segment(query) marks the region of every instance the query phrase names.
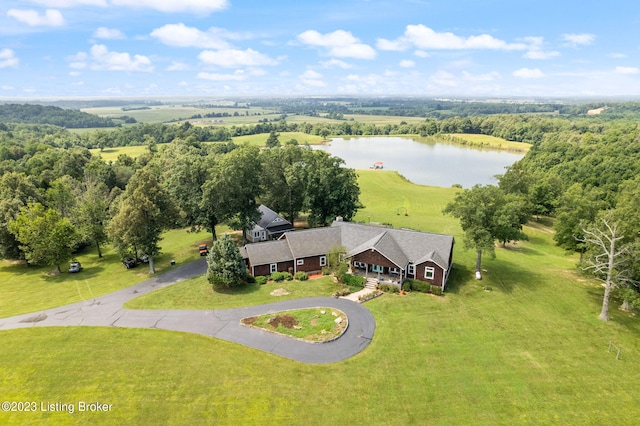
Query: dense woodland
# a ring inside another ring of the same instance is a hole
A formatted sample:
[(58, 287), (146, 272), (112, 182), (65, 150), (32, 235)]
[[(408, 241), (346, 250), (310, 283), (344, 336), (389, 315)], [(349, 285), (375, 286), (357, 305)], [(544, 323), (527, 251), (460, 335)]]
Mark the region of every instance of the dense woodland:
[[(420, 122), (378, 125), (342, 120), (320, 124), (287, 122), (285, 118), (251, 125), (198, 127), (190, 124), (141, 124), (74, 134), (61, 127), (48, 124), (0, 123), (0, 249), (3, 257), (24, 257), (25, 253), (9, 225), (29, 203), (39, 203), (58, 212), (61, 218), (75, 218), (67, 212), (88, 192), (98, 191), (108, 207), (100, 223), (105, 225), (104, 236), (84, 234), (79, 240), (99, 244), (111, 239), (124, 252), (141, 243), (128, 243), (106, 224), (117, 219), (122, 201), (136, 193), (129, 184), (158, 186), (158, 194), (167, 193), (174, 205), (162, 207), (175, 213), (171, 223), (157, 224), (157, 230), (169, 226), (192, 226), (213, 230), (216, 223), (229, 223), (238, 230), (255, 218), (255, 203), (265, 202), (292, 220), (301, 212), (308, 212), (311, 223), (324, 224), (337, 214), (348, 216), (357, 209), (357, 187), (353, 171), (342, 168), (340, 160), (294, 145), (270, 144), (271, 149), (239, 148), (230, 142), (232, 137), (250, 134), (265, 134), (265, 143), (270, 133), (296, 131), (324, 136), (357, 135), (432, 135), (455, 133), (483, 134), (532, 144), (530, 151), (499, 178), (499, 187), (508, 203), (517, 201), (529, 216), (554, 218), (556, 243), (568, 250), (589, 254), (583, 237), (585, 229), (597, 223), (603, 215), (615, 212), (628, 247), (640, 245), (640, 134), (637, 122), (638, 104), (613, 104), (600, 115), (499, 114), (460, 116), (441, 119), (427, 118)], [(88, 149), (126, 145), (147, 145), (149, 153), (135, 159), (123, 155), (112, 165), (91, 156)], [(344, 194), (322, 192), (342, 185), (346, 188)], [(246, 198), (223, 193), (234, 194), (252, 188)], [(322, 206), (322, 198), (332, 200), (333, 206)], [(633, 276), (640, 278), (639, 268), (633, 266)], [(578, 112), (593, 105), (575, 105)], [(241, 180), (247, 184), (236, 187), (232, 182)], [(208, 200), (224, 200), (214, 207)], [(222, 142), (217, 144), (201, 145), (204, 141)], [(158, 143), (168, 144), (158, 151)], [(153, 243), (146, 251), (155, 251)], [(522, 237), (517, 231), (513, 239)], [(225, 211), (226, 204), (234, 208)], [(248, 205), (253, 211), (243, 211)]]

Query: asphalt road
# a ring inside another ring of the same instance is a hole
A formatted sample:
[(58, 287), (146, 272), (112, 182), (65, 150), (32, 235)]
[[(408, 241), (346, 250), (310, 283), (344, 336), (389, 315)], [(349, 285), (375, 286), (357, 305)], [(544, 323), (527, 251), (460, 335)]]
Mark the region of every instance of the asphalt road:
[[(342, 361), (358, 354), (371, 342), (375, 329), (375, 319), (364, 306), (348, 300), (329, 297), (320, 297), (291, 300), (241, 308), (220, 310), (129, 310), (122, 307), (127, 301), (146, 293), (204, 273), (206, 269), (206, 259), (200, 260), (181, 266), (131, 287), (89, 300), (33, 313), (4, 318), (0, 318), (0, 330), (48, 326), (105, 326), (159, 329), (195, 333), (222, 339), (305, 363), (319, 364)], [(277, 312), (311, 307), (323, 307), (340, 309), (348, 316), (348, 327), (342, 336), (333, 341), (325, 343), (308, 343), (284, 336), (240, 325), (241, 318)]]

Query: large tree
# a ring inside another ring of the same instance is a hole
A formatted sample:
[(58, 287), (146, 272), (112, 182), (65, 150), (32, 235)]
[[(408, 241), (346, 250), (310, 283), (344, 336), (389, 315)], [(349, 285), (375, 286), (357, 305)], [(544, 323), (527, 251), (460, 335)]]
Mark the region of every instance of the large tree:
[(108, 237), (106, 231), (106, 227), (109, 216), (109, 192), (106, 184), (94, 181), (91, 177), (86, 177), (78, 192), (78, 196), (75, 208), (74, 222), (78, 224), (79, 229), (85, 241), (89, 242), (95, 245), (99, 258), (102, 257), (101, 245), (108, 241)]
[(259, 199), (266, 205), (275, 211), (283, 213), (287, 220), (293, 224), (296, 218), (303, 209), (305, 200), (308, 171), (304, 159), (305, 148), (293, 145), (288, 145), (282, 148), (265, 150), (261, 151), (262, 163), (262, 191)]
[(464, 233), (464, 243), (466, 248), (472, 248), (476, 250), (476, 275), (480, 278), (483, 251), (495, 256), (495, 240), (503, 242), (522, 239), (526, 237), (522, 231), (522, 226), (528, 219), (528, 211), (525, 203), (516, 196), (506, 197), (501, 189), (492, 185), (475, 185), (472, 189), (463, 191), (456, 194), (455, 199), (446, 206), (442, 213), (451, 215), (459, 219)]
[(23, 173), (9, 172), (0, 176), (0, 258), (11, 258), (15, 259), (22, 258), (23, 254), (20, 249), (20, 243), (16, 239), (14, 234), (9, 231), (8, 224), (20, 213), (20, 209), (28, 204), (42, 201), (42, 197), (32, 178)]
[[(243, 231), (243, 240), (246, 240), (246, 230), (261, 217), (256, 200), (261, 191), (260, 180), (260, 174), (261, 166), (258, 147), (244, 146), (228, 153), (217, 157), (211, 172), (211, 178), (204, 184), (203, 191), (204, 195), (202, 204), (212, 221), (226, 222), (234, 229)], [(218, 224), (212, 222), (211, 226)]]
[(246, 284), (247, 272), (246, 265), (238, 249), (229, 235), (225, 234), (224, 236), (213, 243), (208, 255), (207, 260), (208, 267), (207, 272), (207, 280), (215, 287), (231, 288)]
[(599, 320), (608, 321), (609, 300), (611, 292), (616, 287), (630, 280), (630, 272), (627, 255), (628, 249), (623, 243), (624, 237), (619, 231), (619, 225), (610, 212), (600, 218), (592, 226), (583, 228), (583, 237), (579, 239), (588, 246), (588, 258), (584, 269), (593, 273), (594, 276), (604, 284), (604, 293), (602, 306)]
[(162, 238), (162, 232), (170, 227), (175, 221), (175, 208), (168, 194), (160, 184), (155, 172), (150, 168), (144, 168), (139, 170), (133, 175), (120, 199), (114, 205), (115, 212), (107, 228), (107, 232), (117, 249), (124, 255), (127, 251), (133, 251), (134, 256), (141, 254), (148, 256), (149, 262), (149, 274), (155, 273), (154, 258), (162, 251), (159, 243)]
[(349, 221), (362, 206), (359, 201), (360, 190), (357, 181), (357, 175), (353, 169), (344, 167), (344, 160), (338, 157), (332, 156), (323, 150), (307, 150), (304, 156), (304, 161), (308, 171), (306, 186), (306, 194), (305, 207), (309, 213), (308, 221), (311, 226), (322, 225), (329, 225), (338, 215)]
[(60, 264), (71, 259), (74, 250), (79, 240), (79, 235), (69, 220), (61, 216), (55, 209), (45, 208), (41, 203), (30, 203), (22, 208), (16, 218), (9, 223), (9, 229), (21, 244), (20, 248), (23, 252), (27, 261), (34, 264), (44, 264), (56, 267), (60, 273)]

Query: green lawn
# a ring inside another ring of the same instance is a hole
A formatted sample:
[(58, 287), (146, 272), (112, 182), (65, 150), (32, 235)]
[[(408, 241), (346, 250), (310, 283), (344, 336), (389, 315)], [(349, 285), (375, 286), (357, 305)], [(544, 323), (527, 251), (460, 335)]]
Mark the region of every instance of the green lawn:
[[(22, 263), (0, 260), (0, 318), (54, 307), (89, 299), (124, 288), (149, 278), (147, 265), (142, 264), (133, 269), (127, 270), (120, 262), (120, 257), (108, 246), (103, 249), (103, 258), (98, 258), (96, 250), (92, 248), (76, 256), (84, 268), (80, 273), (68, 274), (63, 264), (61, 274), (49, 267), (29, 267)], [(181, 229), (166, 232), (160, 244), (164, 252), (155, 259), (156, 270), (160, 273), (171, 268), (170, 261), (175, 260), (177, 266), (199, 258), (197, 247), (200, 242), (211, 242), (211, 236), (205, 232), (191, 233)], [(228, 229), (220, 227), (219, 233)]]
[[(303, 132), (278, 132), (279, 140), (282, 146), (291, 139), (295, 139), (300, 145), (304, 145), (306, 143), (311, 144), (319, 144), (323, 142), (322, 136), (307, 134)], [(260, 147), (264, 147), (269, 136), (268, 132), (263, 134), (259, 134), (234, 137), (233, 142), (240, 145), (247, 143)]]
[[(240, 289), (226, 290), (213, 290), (206, 277), (202, 276), (186, 280), (171, 286), (156, 290), (126, 303), (125, 307), (129, 309), (224, 309), (263, 304), (285, 300), (325, 295), (329, 296), (342, 286), (334, 283), (332, 277), (325, 277), (303, 281), (297, 281), (269, 282), (263, 285), (252, 284)], [(278, 289), (284, 289), (288, 294), (277, 296), (269, 294)]]
[[(576, 259), (553, 245), (551, 230), (536, 222), (525, 228), (529, 241), (496, 249), (496, 259), (485, 258), (483, 281), (473, 279), (474, 253), (463, 250), (460, 229), (455, 219), (439, 214), (457, 190), (411, 185), (392, 172), (359, 171), (364, 208), (356, 218), (456, 235), (454, 268), (445, 297), (414, 293), (407, 295), (386, 294), (365, 304), (377, 321), (373, 342), (361, 353), (346, 361), (324, 365), (308, 365), (220, 340), (178, 332), (106, 328), (33, 328), (0, 332), (3, 349), (0, 353), (1, 394), (4, 400), (57, 402), (98, 401), (114, 405), (109, 413), (0, 413), (0, 424), (30, 423), (153, 424), (359, 424), (394, 425), (419, 424), (447, 425), (580, 424), (636, 424), (640, 413), (640, 323), (636, 316), (618, 310), (619, 300), (612, 301), (609, 322), (598, 321), (603, 288), (579, 275), (575, 269)], [(168, 301), (196, 291), (178, 303), (199, 308), (206, 285), (196, 279), (178, 284)], [(241, 306), (243, 298), (250, 303), (253, 292), (211, 306)], [(607, 350), (610, 340), (622, 349), (621, 360)], [(409, 215), (396, 211), (401, 206), (407, 208)]]
[[(255, 317), (248, 317), (241, 320), (242, 324), (310, 342), (324, 342), (333, 340), (345, 332), (348, 321), (345, 313), (339, 310), (330, 308), (315, 307), (317, 308), (294, 310), (276, 313), (267, 314)], [(339, 322), (335, 322), (339, 318)]]
[(522, 152), (526, 152), (530, 149), (531, 145), (527, 143), (508, 141), (504, 139), (488, 135), (477, 134), (473, 134), (451, 133), (453, 134), (443, 135), (452, 137), (454, 141), (459, 141), (464, 144), (470, 146), (475, 146), (491, 148), (495, 148), (512, 151)]
[[(125, 154), (131, 157), (136, 158), (141, 155), (149, 152), (147, 146), (139, 146), (130, 146), (110, 148), (106, 148), (102, 151), (98, 148), (90, 149), (90, 152), (95, 156), (101, 156), (104, 161), (111, 161), (115, 162), (120, 154)], [(158, 148), (161, 149), (164, 144), (158, 144)]]

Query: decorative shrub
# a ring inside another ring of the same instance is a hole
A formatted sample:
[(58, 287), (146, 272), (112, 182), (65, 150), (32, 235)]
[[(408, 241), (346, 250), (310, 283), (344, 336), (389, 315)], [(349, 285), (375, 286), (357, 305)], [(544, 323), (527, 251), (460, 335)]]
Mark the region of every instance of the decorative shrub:
[(256, 281), (255, 277), (249, 274), (246, 279), (247, 283), (251, 284), (256, 283)]
[(431, 292), (435, 295), (442, 296), (443, 294), (443, 292), (440, 286), (431, 285)]
[(403, 285), (403, 290), (408, 290), (426, 293), (430, 292), (430, 283), (418, 280), (407, 280)]
[(256, 276), (255, 279), (255, 283), (260, 284), (258, 285), (263, 285), (267, 283), (267, 277), (265, 276)]
[(402, 284), (401, 288), (402, 288), (403, 291), (410, 291), (411, 289), (411, 281), (409, 280), (405, 280)]
[(281, 272), (273, 272), (270, 277), (273, 281), (278, 282), (284, 281), (285, 279), (285, 274), (287, 273)]
[(399, 287), (393, 284), (378, 284), (378, 289), (384, 292), (391, 293), (399, 293), (400, 289)]
[(295, 279), (300, 281), (304, 281), (308, 280), (308, 276), (306, 272), (302, 271), (298, 271), (295, 275)]
[(331, 269), (328, 267), (323, 267), (322, 270), (322, 274), (326, 276), (326, 275), (330, 275), (331, 273)]
[(283, 274), (284, 280), (289, 281), (291, 281), (293, 279), (293, 275), (291, 273), (287, 272), (283, 272)]
[(339, 290), (338, 290), (334, 293), (334, 297), (338, 297), (345, 296), (351, 294), (351, 290), (348, 288), (344, 288)]
[(363, 288), (366, 281), (366, 278), (360, 276), (348, 274), (349, 273), (343, 273), (343, 274), (339, 276), (339, 280), (344, 284), (350, 287), (361, 288)]

